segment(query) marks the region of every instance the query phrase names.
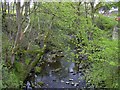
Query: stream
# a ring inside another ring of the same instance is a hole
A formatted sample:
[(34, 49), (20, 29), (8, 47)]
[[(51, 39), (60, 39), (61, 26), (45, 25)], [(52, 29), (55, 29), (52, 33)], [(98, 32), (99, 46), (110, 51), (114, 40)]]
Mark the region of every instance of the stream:
[[(54, 62), (44, 65), (42, 68), (42, 69), (41, 73), (36, 75), (35, 73), (35, 77), (33, 81), (31, 82), (33, 82), (35, 86), (34, 88), (84, 88), (86, 87), (86, 83), (84, 79), (83, 78), (84, 74), (80, 71), (78, 71), (74, 68), (76, 68), (76, 66), (74, 62), (68, 62), (65, 60), (62, 60)], [(42, 84), (40, 85), (37, 84), (40, 82), (42, 82)], [(30, 84), (28, 81), (27, 84), (28, 85), (30, 86)]]

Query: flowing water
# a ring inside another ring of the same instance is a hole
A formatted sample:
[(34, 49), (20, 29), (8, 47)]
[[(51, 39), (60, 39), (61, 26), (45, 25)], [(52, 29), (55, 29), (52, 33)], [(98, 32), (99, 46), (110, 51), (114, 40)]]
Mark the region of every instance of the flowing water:
[(35, 77), (35, 81), (34, 81), (35, 83), (42, 82), (45, 84), (40, 88), (84, 88), (86, 84), (84, 78), (83, 80), (83, 76), (82, 72), (79, 72), (75, 70), (76, 65), (75, 64), (74, 62), (68, 62), (64, 60), (62, 60), (49, 64), (45, 65), (45, 66), (46, 67), (42, 68), (42, 72)]

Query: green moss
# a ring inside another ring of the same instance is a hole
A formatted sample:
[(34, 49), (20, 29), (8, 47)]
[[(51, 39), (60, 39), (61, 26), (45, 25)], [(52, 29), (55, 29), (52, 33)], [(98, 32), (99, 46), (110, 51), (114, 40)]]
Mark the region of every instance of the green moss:
[(25, 61), (25, 64), (28, 65), (29, 65), (31, 59), (29, 58), (28, 57)]
[(39, 85), (42, 86), (44, 85), (44, 82), (38, 82)]
[(36, 66), (35, 68), (35, 72), (38, 73), (42, 72), (41, 71), (41, 67)]

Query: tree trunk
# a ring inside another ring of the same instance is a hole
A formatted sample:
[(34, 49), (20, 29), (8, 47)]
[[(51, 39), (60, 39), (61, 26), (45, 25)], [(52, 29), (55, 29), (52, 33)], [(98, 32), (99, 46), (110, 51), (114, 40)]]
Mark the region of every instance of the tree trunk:
[(94, 2), (90, 2), (91, 8), (91, 14), (92, 24), (94, 24), (94, 10), (95, 12), (94, 7)]
[(88, 18), (87, 20), (88, 16), (88, 11), (87, 6), (87, 2), (84, 2), (85, 6), (85, 14), (87, 22), (88, 25)]
[(16, 5), (16, 17), (18, 28), (17, 34), (15, 40), (14, 46), (12, 52), (11, 64), (13, 65), (15, 58), (15, 50), (20, 41), (21, 32), (22, 28), (21, 19), (22, 21), (22, 16), (20, 10), (21, 6), (20, 8), (20, 2), (17, 2)]
[[(39, 61), (42, 55), (44, 54), (44, 50), (42, 51), (36, 57), (30, 64), (26, 66), (25, 64), (23, 64), (22, 62), (19, 62), (19, 64), (21, 66), (21, 68), (23, 68), (23, 70), (20, 70), (20, 68), (18, 68), (18, 70), (19, 72), (16, 72), (17, 77), (19, 77), (19, 79), (20, 81), (24, 81), (27, 77), (31, 70), (34, 68)], [(18, 67), (16, 66), (16, 67)], [(16, 64), (17, 65), (17, 64)], [(19, 70), (20, 70), (20, 71)]]

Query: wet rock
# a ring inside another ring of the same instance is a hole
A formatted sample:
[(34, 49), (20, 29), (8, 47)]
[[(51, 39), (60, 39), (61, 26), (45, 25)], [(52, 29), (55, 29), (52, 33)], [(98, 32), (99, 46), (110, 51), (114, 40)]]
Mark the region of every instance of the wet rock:
[(76, 75), (76, 73), (73, 73), (73, 75)]
[(37, 88), (41, 88), (40, 84), (39, 86), (38, 84)]
[(75, 83), (73, 82), (71, 84), (73, 87)]
[(86, 82), (90, 83), (90, 79), (89, 81)]
[(46, 86), (49, 86), (47, 83)]
[(80, 64), (79, 69), (82, 69), (84, 67), (81, 65)]
[(58, 68), (54, 70), (50, 70), (53, 72), (58, 72), (63, 68)]
[(43, 86), (44, 84), (44, 82), (38, 82), (38, 85)]
[(75, 83), (74, 85), (75, 87), (80, 85), (78, 84), (80, 83)]
[(37, 75), (35, 73), (35, 78), (37, 78)]
[(71, 82), (66, 82), (66, 84), (69, 84)]
[(69, 79), (69, 81), (73, 81), (73, 79)]
[(35, 80), (34, 85), (37, 85), (37, 82)]
[(64, 82), (62, 79), (61, 82)]
[(54, 72), (54, 70), (51, 70), (51, 72)]
[(61, 68), (58, 68), (54, 71), (57, 72), (61, 70)]
[(36, 85), (34, 88), (38, 88)]
[(53, 79), (53, 81), (56, 81), (56, 79)]
[(35, 73), (40, 73), (42, 69), (41, 67), (36, 66), (35, 69)]
[(82, 73), (82, 70), (79, 70), (79, 73)]
[(72, 71), (70, 71), (70, 73), (75, 73)]

